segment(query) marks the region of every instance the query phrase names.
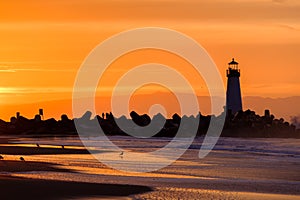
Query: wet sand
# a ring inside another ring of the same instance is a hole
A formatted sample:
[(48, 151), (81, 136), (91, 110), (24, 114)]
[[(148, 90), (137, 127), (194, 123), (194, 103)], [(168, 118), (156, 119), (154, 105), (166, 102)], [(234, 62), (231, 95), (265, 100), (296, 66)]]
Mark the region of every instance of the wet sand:
[[(26, 178), (22, 178), (10, 176), (9, 174), (17, 172), (32, 172), (36, 173), (45, 171), (50, 172), (65, 172), (63, 173), (71, 172), (76, 173), (76, 171), (67, 169), (52, 163), (27, 161), (25, 156), (25, 161), (17, 160), (7, 160), (7, 155), (14, 155), (16, 159), (19, 155), (48, 155), (71, 154), (88, 154), (89, 152), (84, 149), (72, 149), (72, 147), (67, 147), (63, 149), (59, 148), (29, 147), (12, 146), (5, 146), (7, 143), (0, 145), (0, 151), (4, 158), (0, 162), (0, 189), (1, 199), (8, 199), (12, 200), (17, 199), (54, 199), (79, 199), (83, 198), (110, 199), (127, 199), (127, 196), (152, 191), (150, 187), (138, 185), (124, 184), (87, 183), (83, 182), (49, 180)], [(9, 141), (7, 140), (1, 140), (2, 143)]]
[(0, 189), (1, 199), (8, 199), (12, 200), (17, 199), (48, 199), (46, 200), (65, 199), (90, 197), (112, 199), (116, 197), (127, 197), (127, 196), (151, 191), (151, 188), (144, 186), (129, 185), (111, 184), (82, 183), (77, 182), (65, 181), (43, 180), (32, 179), (28, 179), (5, 176), (0, 176)]
[(8, 160), (1, 160), (0, 163), (0, 172), (21, 172), (40, 171), (47, 171), (66, 172), (71, 172), (72, 170), (67, 169), (59, 168), (59, 165), (52, 164), (48, 163), (40, 162), (24, 161), (20, 161), (14, 160), (16, 161)]
[[(63, 147), (65, 148), (59, 147), (50, 147), (52, 148), (46, 147), (31, 147), (13, 146), (15, 145), (9, 146), (2, 146), (7, 144), (0, 144), (0, 154), (15, 155), (47, 155), (56, 154), (54, 155), (63, 154), (87, 154), (91, 153), (87, 150), (83, 148), (82, 149), (78, 149), (70, 147)], [(93, 151), (96, 153), (100, 153), (100, 151), (95, 151), (97, 150)]]
[[(83, 199), (87, 198), (106, 199), (124, 199), (131, 195), (135, 195), (140, 193), (144, 193), (152, 191), (150, 187), (138, 185), (124, 184), (87, 183), (71, 181), (49, 180), (26, 178), (22, 178), (10, 176), (9, 174), (19, 172), (33, 172), (35, 173), (47, 171), (47, 172), (76, 173), (78, 172), (64, 168), (60, 168), (62, 166), (51, 163), (15, 160), (5, 160), (5, 156), (4, 159), (0, 161), (0, 194), (1, 199), (8, 199), (12, 200), (23, 199), (43, 199), (47, 200), (64, 199)], [(27, 147), (27, 153), (31, 151), (35, 154), (35, 148), (31, 147)], [(16, 148), (16, 153), (20, 153), (23, 148)], [(57, 150), (53, 149), (52, 155)], [(1, 147), (0, 150), (4, 150)]]
[[(207, 189), (198, 189), (172, 188), (157, 188), (155, 191), (139, 195), (136, 195), (136, 199), (142, 200), (153, 199), (190, 199), (188, 200), (197, 199), (204, 199), (204, 200), (208, 199), (210, 200), (215, 199), (222, 200), (220, 199), (231, 200), (299, 200), (299, 195), (275, 194), (266, 193), (252, 192), (242, 192), (230, 191)], [(161, 198), (154, 198), (159, 197)]]
[[(285, 153), (281, 149), (279, 153), (269, 152), (272, 143), (266, 140), (263, 153), (247, 147), (247, 141), (253, 142), (254, 148), (259, 148), (260, 143), (253, 140), (238, 140), (231, 142), (236, 146), (240, 146), (239, 142), (245, 143), (240, 152), (235, 148), (224, 149), (224, 145), (218, 148), (223, 150), (214, 150), (203, 161), (197, 158), (198, 152), (197, 148), (188, 150), (180, 159), (171, 165), (156, 172), (131, 174), (126, 172), (122, 172), (106, 167), (84, 151), (67, 147), (71, 149), (51, 148), (45, 148), (13, 146), (14, 147), (0, 146), (0, 154), (4, 154), (4, 160), (0, 160), (0, 189), (1, 199), (54, 199), (84, 199), (88, 197), (95, 199), (114, 199), (118, 198), (135, 199), (253, 199), (262, 199), (289, 200), (300, 199), (300, 176), (299, 169), (300, 163), (299, 154), (291, 151)], [(285, 141), (287, 145), (292, 145), (298, 148), (299, 141)], [(19, 155), (24, 155), (25, 162), (17, 160)], [(129, 143), (139, 147), (146, 148), (142, 145), (135, 143)], [(84, 160), (80, 160), (82, 155), (84, 156)], [(244, 150), (246, 146), (250, 151)], [(128, 141), (123, 143), (128, 146)], [(280, 145), (284, 144), (280, 140)]]

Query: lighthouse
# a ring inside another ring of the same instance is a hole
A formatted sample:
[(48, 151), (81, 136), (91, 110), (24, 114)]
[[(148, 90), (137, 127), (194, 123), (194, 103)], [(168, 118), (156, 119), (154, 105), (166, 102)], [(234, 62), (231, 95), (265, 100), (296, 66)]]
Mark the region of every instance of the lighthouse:
[(237, 63), (234, 59), (234, 57), (231, 62), (228, 63), (227, 76), (228, 80), (227, 81), (226, 102), (227, 111), (232, 113), (233, 114), (237, 113), (237, 112), (242, 110), (242, 106), (241, 93), (239, 77), (240, 77), (240, 70), (238, 67), (238, 61)]

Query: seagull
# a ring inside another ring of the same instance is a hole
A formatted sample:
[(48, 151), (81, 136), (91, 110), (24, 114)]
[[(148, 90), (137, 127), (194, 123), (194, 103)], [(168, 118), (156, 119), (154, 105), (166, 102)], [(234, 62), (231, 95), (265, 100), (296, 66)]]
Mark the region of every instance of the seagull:
[(119, 154), (120, 158), (124, 159), (123, 158), (124, 152), (123, 151)]
[(24, 161), (26, 160), (22, 157), (20, 157), (21, 162), (22, 161)]
[(4, 157), (0, 155), (0, 160), (4, 159)]

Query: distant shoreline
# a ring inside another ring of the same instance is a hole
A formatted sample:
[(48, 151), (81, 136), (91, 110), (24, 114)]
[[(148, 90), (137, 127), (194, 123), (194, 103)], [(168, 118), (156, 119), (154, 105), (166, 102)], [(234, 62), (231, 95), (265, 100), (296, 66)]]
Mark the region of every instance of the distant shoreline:
[[(78, 135), (95, 136), (99, 131), (100, 126), (103, 133), (107, 135), (122, 135), (124, 136), (132, 134), (143, 136), (144, 133), (140, 127), (145, 128), (149, 125), (160, 128), (153, 137), (175, 137), (180, 130), (181, 132), (180, 137), (190, 137), (206, 135), (210, 126), (211, 122), (218, 122), (222, 132), (216, 134), (222, 137), (260, 138), (300, 138), (300, 130), (295, 125), (285, 121), (283, 118), (277, 119), (269, 110), (265, 110), (265, 114), (262, 116), (257, 115), (254, 111), (249, 110), (233, 113), (229, 109), (226, 114), (225, 112), (218, 116), (211, 115), (205, 116), (199, 113), (195, 116), (180, 116), (175, 113), (172, 118), (166, 119), (163, 115), (159, 113), (151, 118), (146, 114), (139, 114), (134, 111), (130, 113), (131, 119), (124, 116), (117, 118), (111, 113), (102, 113), (101, 117), (97, 114), (94, 118), (89, 110), (79, 118), (69, 119), (67, 115), (63, 114), (60, 121), (53, 118), (42, 120), (42, 115), (38, 114), (32, 119), (28, 119), (22, 116), (18, 113), (16, 117), (11, 117), (10, 122), (0, 121), (0, 135), (35, 135), (39, 137), (43, 136), (74, 136)], [(119, 123), (126, 125), (125, 129), (118, 127)], [(182, 122), (184, 123), (183, 129), (181, 126)]]

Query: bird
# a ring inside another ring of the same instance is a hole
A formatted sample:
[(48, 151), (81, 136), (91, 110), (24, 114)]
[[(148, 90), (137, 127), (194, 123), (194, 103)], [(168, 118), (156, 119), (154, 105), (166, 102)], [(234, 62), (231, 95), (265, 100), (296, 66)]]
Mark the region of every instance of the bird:
[(4, 158), (1, 154), (0, 156), (0, 160), (4, 159)]
[(22, 157), (20, 157), (21, 162), (22, 161), (24, 161), (26, 160)]
[(36, 146), (39, 148), (40, 146), (37, 142)]
[(120, 158), (124, 159), (123, 158), (124, 152), (123, 151), (119, 154)]
[(60, 146), (62, 147), (62, 149), (66, 148), (63, 146), (65, 145)]

